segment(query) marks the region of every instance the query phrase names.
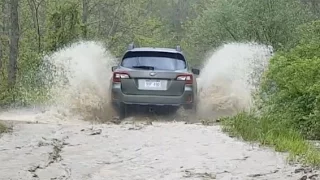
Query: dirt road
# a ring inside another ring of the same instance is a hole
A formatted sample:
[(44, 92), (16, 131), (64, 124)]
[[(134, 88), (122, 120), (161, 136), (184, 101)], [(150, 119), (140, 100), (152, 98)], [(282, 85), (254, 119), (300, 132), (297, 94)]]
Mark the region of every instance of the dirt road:
[(304, 176), (304, 172), (296, 172), (299, 167), (290, 166), (285, 163), (284, 156), (267, 149), (260, 148), (255, 145), (251, 145), (232, 138), (221, 132), (220, 126), (204, 126), (195, 124), (173, 123), (154, 123), (150, 124), (142, 123), (125, 122), (119, 125), (65, 124), (31, 124), (19, 123), (14, 126), (12, 133), (4, 134), (0, 139), (0, 180), (37, 179), (46, 180), (55, 179), (64, 180), (68, 179), (79, 180), (113, 180), (140, 180), (165, 179), (169, 180), (182, 179), (262, 179), (297, 180)]

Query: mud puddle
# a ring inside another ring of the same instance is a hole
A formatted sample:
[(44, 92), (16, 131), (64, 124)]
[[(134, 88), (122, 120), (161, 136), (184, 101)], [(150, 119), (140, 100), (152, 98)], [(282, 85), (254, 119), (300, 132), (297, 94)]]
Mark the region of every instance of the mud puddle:
[(300, 167), (287, 165), (284, 155), (230, 138), (222, 132), (219, 126), (204, 126), (197, 124), (186, 124), (182, 122), (155, 122), (151, 123), (127, 121), (119, 125), (103, 124), (98, 125), (42, 124), (15, 124), (12, 133), (5, 134), (0, 139), (0, 172), (2, 180), (31, 179), (72, 179), (79, 180), (126, 179), (130, 180), (147, 179), (265, 179), (299, 179), (305, 175), (315, 175), (315, 173), (304, 170), (298, 171)]

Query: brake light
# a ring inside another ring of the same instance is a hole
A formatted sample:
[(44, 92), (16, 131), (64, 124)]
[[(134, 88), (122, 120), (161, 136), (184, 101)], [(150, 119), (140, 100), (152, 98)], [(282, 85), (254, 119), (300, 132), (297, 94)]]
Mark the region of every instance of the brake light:
[(185, 81), (187, 85), (188, 84), (193, 84), (193, 75), (191, 74), (181, 74), (183, 75), (178, 75), (176, 79), (181, 81)]
[(130, 78), (128, 74), (125, 72), (114, 72), (113, 75), (113, 82), (121, 82), (121, 79), (129, 79)]

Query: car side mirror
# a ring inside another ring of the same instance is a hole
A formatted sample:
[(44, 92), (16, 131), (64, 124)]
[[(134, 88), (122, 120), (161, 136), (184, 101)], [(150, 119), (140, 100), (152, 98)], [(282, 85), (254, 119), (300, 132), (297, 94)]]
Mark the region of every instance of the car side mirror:
[(112, 72), (117, 69), (117, 66), (112, 66)]
[(200, 74), (200, 70), (195, 68), (192, 68), (192, 73), (196, 75), (199, 75)]

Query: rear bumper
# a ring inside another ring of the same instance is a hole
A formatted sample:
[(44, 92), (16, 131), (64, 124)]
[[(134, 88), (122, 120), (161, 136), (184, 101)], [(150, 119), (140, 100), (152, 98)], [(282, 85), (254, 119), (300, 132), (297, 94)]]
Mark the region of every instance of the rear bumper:
[(117, 104), (122, 103), (126, 104), (139, 105), (157, 105), (161, 106), (166, 105), (176, 106), (187, 105), (193, 104), (194, 100), (194, 94), (192, 86), (186, 86), (183, 94), (179, 96), (167, 96), (147, 95), (130, 95), (122, 93), (120, 85), (119, 86), (115, 85), (111, 88), (111, 92), (112, 102)]

